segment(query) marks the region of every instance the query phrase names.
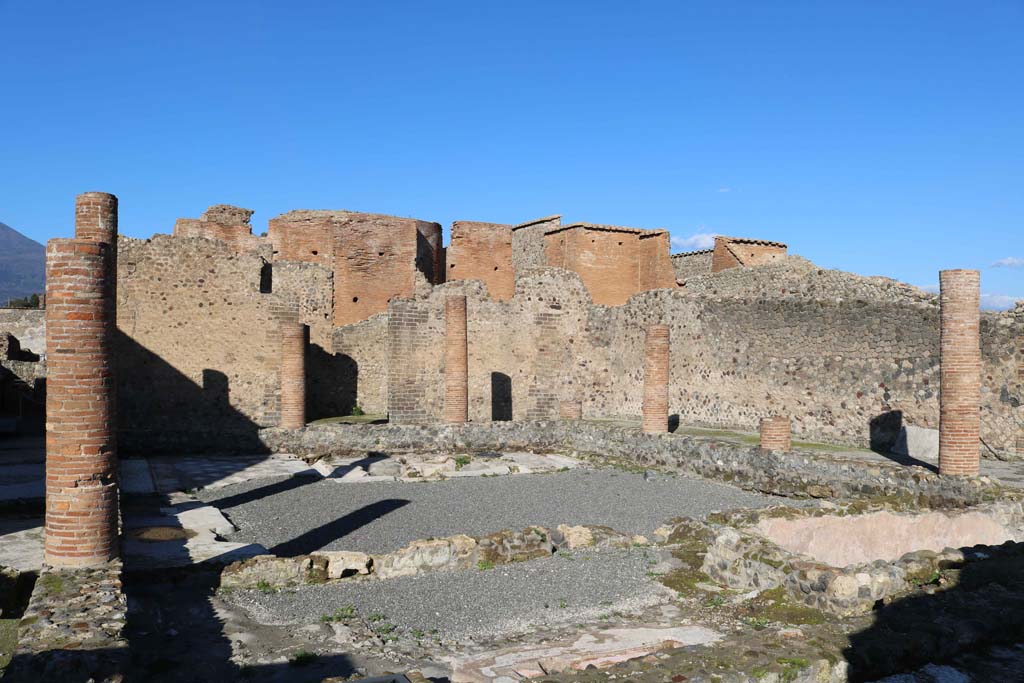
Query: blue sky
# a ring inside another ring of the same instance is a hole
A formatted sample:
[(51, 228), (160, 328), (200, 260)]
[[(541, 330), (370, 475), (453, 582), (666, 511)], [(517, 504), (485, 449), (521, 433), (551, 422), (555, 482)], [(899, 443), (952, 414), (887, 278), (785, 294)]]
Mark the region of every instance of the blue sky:
[(1024, 4), (1019, 0), (853, 2), (694, 1), (654, 2), (248, 2), (96, 3), (0, 0), (0, 220), (39, 240), (71, 234), (75, 193), (103, 189), (121, 197), (121, 232), (140, 237), (171, 230), (175, 217), (196, 216), (210, 203), (232, 203), (255, 209), (254, 230), (262, 233), (270, 217), (294, 208), (340, 208), (410, 216), (442, 222), (469, 219), (514, 223), (555, 212), (565, 219), (670, 229), (680, 247), (701, 243), (693, 236), (714, 233), (777, 239), (823, 266), (898, 278), (921, 286), (936, 283), (938, 270), (951, 267), (982, 268), (983, 290), (992, 297), (1024, 297)]

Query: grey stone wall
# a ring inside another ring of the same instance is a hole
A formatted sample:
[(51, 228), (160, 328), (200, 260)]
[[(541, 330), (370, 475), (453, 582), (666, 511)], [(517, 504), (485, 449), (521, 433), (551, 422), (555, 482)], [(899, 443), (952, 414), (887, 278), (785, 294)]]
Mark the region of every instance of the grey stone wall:
[(0, 308), (0, 334), (7, 333), (12, 335), (18, 340), (21, 350), (41, 355), (45, 353), (45, 309), (22, 309)]
[(677, 280), (687, 281), (693, 278), (709, 275), (711, 274), (713, 255), (713, 250), (705, 250), (703, 251), (672, 255), (671, 260), (675, 275)]

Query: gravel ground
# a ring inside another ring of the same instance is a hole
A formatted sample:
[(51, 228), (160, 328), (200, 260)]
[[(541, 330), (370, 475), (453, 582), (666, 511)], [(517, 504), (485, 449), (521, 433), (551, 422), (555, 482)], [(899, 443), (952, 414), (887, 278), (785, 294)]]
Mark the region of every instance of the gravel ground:
[(605, 525), (624, 533), (648, 535), (665, 521), (678, 516), (701, 517), (713, 511), (742, 507), (763, 507), (793, 500), (745, 492), (733, 487), (697, 479), (661, 474), (652, 477), (610, 469), (597, 469), (541, 474), (452, 479), (439, 481), (344, 484), (301, 477), (256, 480), (200, 493), (199, 498), (220, 508), (240, 530), (230, 540), (264, 544), (274, 555), (293, 556), (323, 549), (382, 553), (401, 548), (413, 540), (460, 534), (479, 535), (534, 525), (554, 527), (561, 523)]
[(636, 548), (626, 550), (580, 551), (522, 563), (501, 565), (493, 569), (429, 573), (380, 581), (369, 581), (312, 586), (270, 594), (254, 591), (236, 591), (223, 597), (249, 611), (258, 622), (280, 624), (318, 623), (321, 617), (351, 605), (371, 628), (395, 626), (394, 637), (406, 636), (417, 630), (438, 639), (455, 640), (522, 633), (538, 626), (591, 621), (616, 612), (630, 612), (667, 601), (671, 592), (647, 574), (658, 553), (652, 549)]

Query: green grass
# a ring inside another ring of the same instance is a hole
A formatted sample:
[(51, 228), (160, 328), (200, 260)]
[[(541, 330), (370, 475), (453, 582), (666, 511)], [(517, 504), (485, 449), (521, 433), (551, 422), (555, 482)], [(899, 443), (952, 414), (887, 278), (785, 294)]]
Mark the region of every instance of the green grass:
[(454, 459), (456, 470), (460, 470), (464, 467), (472, 462), (472, 456), (466, 455), (462, 455), (464, 456), (459, 456)]
[(277, 593), (277, 589), (266, 581), (262, 580), (256, 583), (256, 589), (262, 593), (267, 594)]
[(296, 654), (289, 658), (289, 664), (293, 666), (305, 666), (311, 663), (317, 659), (317, 654), (303, 650), (296, 653)]
[(482, 571), (494, 569), (495, 565), (492, 561), (484, 560), (479, 560), (477, 564), (477, 568)]
[(325, 615), (321, 616), (321, 623), (344, 622), (353, 619), (356, 615), (356, 608), (352, 605), (346, 605), (336, 610), (332, 615)]

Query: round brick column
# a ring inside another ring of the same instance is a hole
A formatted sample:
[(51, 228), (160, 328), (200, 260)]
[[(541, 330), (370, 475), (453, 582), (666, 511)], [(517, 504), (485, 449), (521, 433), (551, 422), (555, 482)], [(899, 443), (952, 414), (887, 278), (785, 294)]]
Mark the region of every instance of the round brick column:
[(445, 387), (443, 417), (445, 423), (465, 423), (468, 419), (468, 354), (466, 296), (447, 296), (445, 304)]
[(941, 329), (940, 350), (940, 424), (939, 468), (940, 474), (961, 475), (978, 475), (980, 462), (980, 397), (981, 375), (980, 330), (980, 272), (973, 270), (946, 270), (940, 272)]
[(785, 452), (791, 451), (791, 427), (790, 418), (783, 416), (772, 416), (774, 417), (763, 418), (760, 423), (760, 445), (761, 449)]
[(655, 325), (648, 328), (645, 343), (644, 370), (644, 389), (642, 411), (642, 428), (644, 433), (664, 433), (668, 431), (668, 391), (669, 369), (669, 344), (670, 334), (668, 325)]
[(582, 402), (577, 400), (562, 400), (559, 405), (559, 412), (561, 419), (565, 420), (574, 421), (582, 420)]
[(46, 256), (46, 349), (47, 353), (45, 563), (55, 567), (99, 566), (118, 555), (118, 505), (115, 414), (113, 402), (114, 378), (111, 347), (115, 320), (109, 244), (56, 238), (48, 242)]
[(305, 324), (293, 321), (282, 321), (281, 326), (281, 389), (280, 426), (289, 429), (302, 429), (306, 423), (306, 381), (305, 362), (307, 333)]
[(111, 246), (110, 255), (110, 270), (114, 278), (114, 290), (116, 295), (117, 240), (118, 220), (118, 200), (115, 195), (102, 192), (87, 192), (76, 196), (75, 217), (75, 239), (92, 242), (107, 244)]

